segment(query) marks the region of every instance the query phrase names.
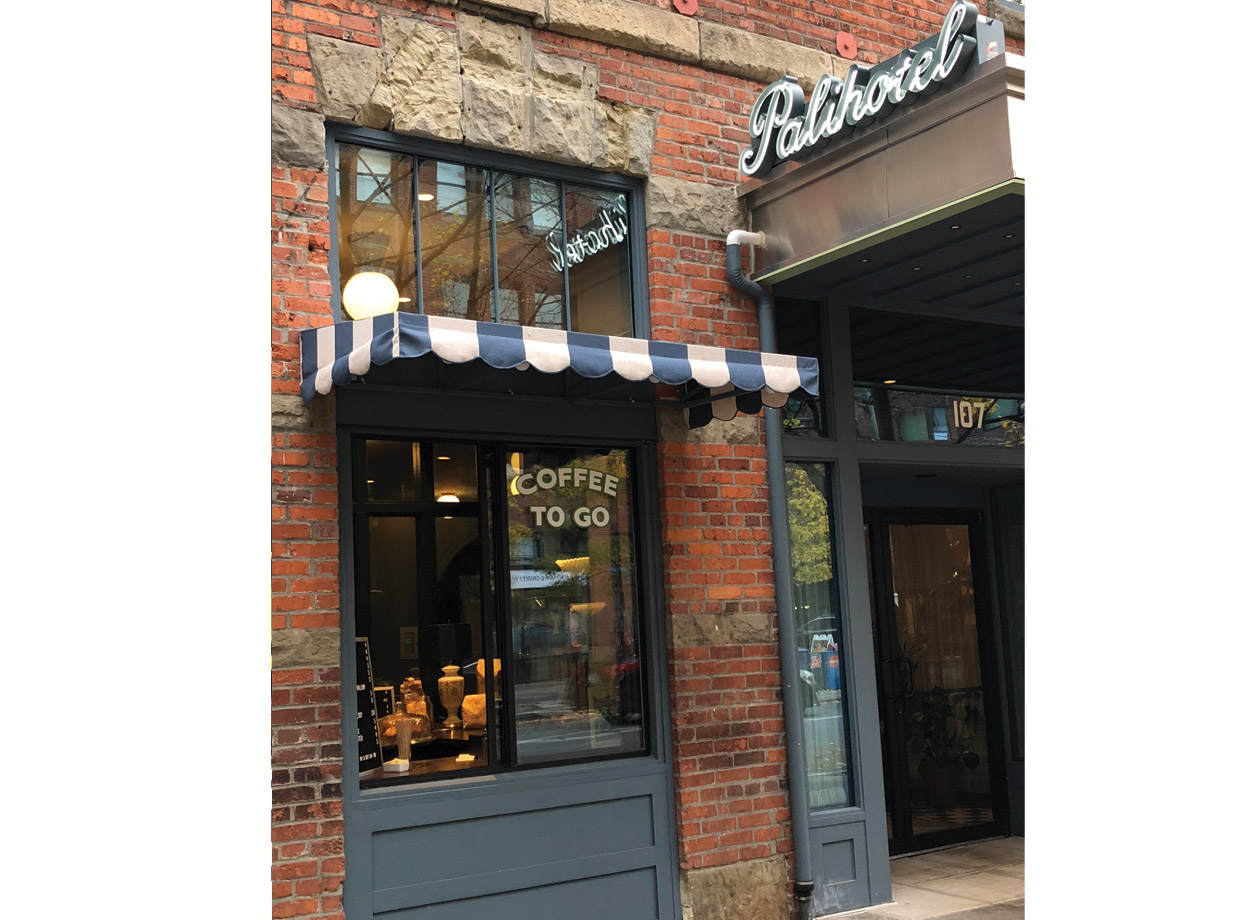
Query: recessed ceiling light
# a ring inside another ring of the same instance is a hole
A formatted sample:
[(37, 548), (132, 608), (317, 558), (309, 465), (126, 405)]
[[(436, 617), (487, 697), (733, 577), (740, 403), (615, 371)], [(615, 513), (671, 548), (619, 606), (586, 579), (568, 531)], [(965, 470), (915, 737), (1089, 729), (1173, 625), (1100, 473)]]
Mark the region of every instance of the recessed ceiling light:
[(922, 266), (914, 266), (911, 271), (918, 271), (922, 270)]
[(451, 459), (451, 457), (446, 455), (441, 455), (436, 457), (436, 460), (443, 461), (447, 461)]
[(455, 493), (443, 493), (437, 497), (437, 501), (443, 503), (459, 503), (460, 499)]
[(368, 484), (374, 484), (375, 480), (371, 479), (369, 479), (365, 481)]
[(975, 277), (971, 274), (965, 274), (962, 278), (969, 279)]
[(897, 381), (894, 379), (888, 379), (883, 381), (883, 385), (888, 385), (895, 384)]
[(858, 261), (861, 263), (867, 263), (871, 260), (867, 258), (863, 258)]
[(418, 194), (418, 200), (422, 202), (429, 202), (435, 200), (435, 196), (432, 194), (423, 192)]
[(1015, 234), (1011, 233), (1004, 235), (1004, 239), (1011, 239), (1015, 237)]
[(1013, 281), (1013, 286), (1021, 286), (1023, 282), (1018, 281), (1014, 282)]
[(950, 225), (950, 229), (954, 229), (953, 230), (962, 228), (960, 227), (962, 226), (958, 224)]

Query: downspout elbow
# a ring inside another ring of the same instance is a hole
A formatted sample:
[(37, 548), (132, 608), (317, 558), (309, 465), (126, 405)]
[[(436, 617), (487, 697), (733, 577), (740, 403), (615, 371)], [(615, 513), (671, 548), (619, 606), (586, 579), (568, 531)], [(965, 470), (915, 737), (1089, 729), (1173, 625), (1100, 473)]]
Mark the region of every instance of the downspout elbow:
[(759, 302), (769, 295), (763, 288), (744, 274), (741, 269), (741, 245), (753, 245), (764, 249), (766, 245), (766, 238), (763, 232), (754, 232), (737, 229), (728, 233), (726, 247), (726, 276), (732, 287), (744, 295)]
[(761, 231), (754, 232), (741, 229), (735, 229), (729, 232), (726, 242), (728, 246), (737, 245), (753, 245), (764, 249), (766, 245), (766, 240), (765, 233)]

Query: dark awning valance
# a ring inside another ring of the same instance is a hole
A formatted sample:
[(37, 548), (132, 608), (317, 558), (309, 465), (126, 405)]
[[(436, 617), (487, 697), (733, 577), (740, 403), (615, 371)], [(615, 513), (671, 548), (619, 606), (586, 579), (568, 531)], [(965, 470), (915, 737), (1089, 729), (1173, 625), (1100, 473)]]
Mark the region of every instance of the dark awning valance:
[(812, 396), (818, 393), (818, 361), (812, 358), (492, 323), (408, 313), (397, 313), (301, 331), (302, 396), (308, 402), (376, 366), (401, 358), (417, 358), (433, 353), (447, 363), (457, 364), (480, 359), (495, 369), (533, 369), (552, 374), (569, 369), (587, 379), (615, 374), (629, 381), (647, 381), (678, 385), (695, 382), (711, 394), (690, 411), (690, 425), (706, 424), (712, 418), (729, 418), (738, 411), (757, 412), (762, 406), (781, 407), (796, 390)]

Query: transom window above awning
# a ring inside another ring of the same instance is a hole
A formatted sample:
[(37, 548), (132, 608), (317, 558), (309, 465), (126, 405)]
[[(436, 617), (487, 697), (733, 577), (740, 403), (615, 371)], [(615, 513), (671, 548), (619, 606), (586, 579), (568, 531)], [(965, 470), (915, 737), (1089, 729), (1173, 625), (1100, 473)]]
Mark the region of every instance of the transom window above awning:
[(395, 313), (301, 331), (302, 397), (307, 401), (368, 372), (371, 368), (399, 359), (421, 358), (433, 354), (450, 365), (480, 360), (495, 369), (537, 370), (549, 374), (570, 370), (585, 378), (601, 378), (611, 374), (627, 380), (686, 386), (683, 406), (688, 410), (690, 427), (700, 427), (715, 418), (730, 419), (738, 412), (757, 413), (765, 406), (780, 408), (790, 396), (812, 397), (818, 395), (818, 362), (814, 358), (493, 323), (409, 313)]

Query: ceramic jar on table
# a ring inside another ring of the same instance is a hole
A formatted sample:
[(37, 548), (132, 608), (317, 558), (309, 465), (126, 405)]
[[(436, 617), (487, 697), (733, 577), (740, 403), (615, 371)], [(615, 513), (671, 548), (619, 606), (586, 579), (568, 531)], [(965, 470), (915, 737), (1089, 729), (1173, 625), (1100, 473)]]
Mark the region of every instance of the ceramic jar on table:
[(447, 665), (443, 667), (444, 676), (438, 678), (438, 685), (440, 701), (447, 711), (447, 717), (443, 725), (448, 728), (458, 728), (462, 726), (459, 710), (464, 698), (465, 680), (459, 673), (459, 667), (455, 665)]

